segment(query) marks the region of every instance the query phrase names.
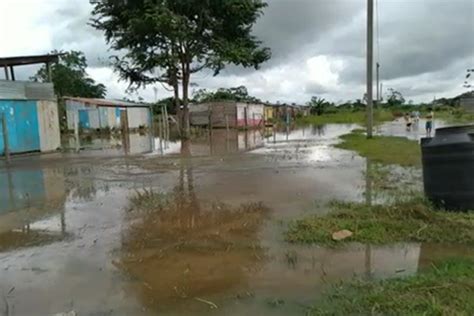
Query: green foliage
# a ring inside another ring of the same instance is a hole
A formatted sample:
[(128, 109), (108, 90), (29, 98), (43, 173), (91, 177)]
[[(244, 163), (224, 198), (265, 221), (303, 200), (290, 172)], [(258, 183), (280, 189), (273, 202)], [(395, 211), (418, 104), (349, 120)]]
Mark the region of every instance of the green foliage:
[(310, 113), (313, 115), (317, 114), (318, 116), (322, 115), (325, 109), (326, 108), (332, 105), (331, 104), (331, 103), (327, 101), (323, 98), (318, 98), (320, 97), (313, 96), (309, 102), (307, 102), (307, 105), (310, 106)]
[[(83, 53), (78, 51), (61, 52), (55, 51), (51, 51), (52, 54), (62, 53), (58, 63), (52, 65), (51, 68), (52, 81), (54, 85), (55, 93), (60, 97), (66, 96), (77, 97), (102, 98), (106, 96), (106, 87), (102, 84), (98, 84), (86, 74), (87, 60)], [(42, 82), (48, 81), (48, 76), (46, 66), (42, 66), (38, 71), (31, 79), (35, 81)]]
[[(330, 111), (326, 110), (322, 115), (313, 115), (305, 117), (300, 118), (297, 122), (303, 124), (327, 124), (331, 123), (348, 124), (366, 124), (366, 112), (359, 110), (352, 110), (348, 108), (332, 108), (331, 106)], [(391, 111), (384, 110), (374, 110), (374, 122), (380, 122), (389, 121), (393, 119)]]
[(199, 103), (215, 101), (237, 101), (241, 102), (262, 103), (259, 99), (249, 95), (246, 86), (238, 86), (240, 87), (224, 88), (219, 88), (216, 92), (209, 91), (205, 89), (200, 89), (194, 93), (193, 100), (194, 102)]
[(316, 304), (308, 311), (308, 315), (440, 315), (474, 315), (474, 260), (470, 259), (451, 259), (436, 266), (432, 266), (429, 270), (407, 278), (399, 278), (372, 282), (359, 280), (333, 287), (318, 304)]
[[(427, 242), (460, 243), (474, 246), (474, 213), (454, 213), (435, 210), (429, 202), (419, 197), (415, 197), (410, 200), (394, 202), (390, 204), (369, 206), (364, 203), (349, 203), (333, 202), (330, 206), (332, 212), (323, 217), (313, 216), (294, 222), (286, 234), (286, 239), (291, 242), (318, 243), (333, 246), (354, 241), (363, 243), (380, 244), (399, 242)], [(332, 241), (332, 233), (345, 229), (353, 232), (352, 236), (341, 241)]]
[[(261, 43), (252, 33), (252, 27), (261, 15), (267, 4), (261, 0), (234, 0), (230, 1), (212, 0), (183, 0), (177, 1), (159, 0), (155, 1), (149, 0), (124, 1), (108, 0), (92, 0), (94, 18), (91, 24), (96, 28), (103, 31), (107, 41), (113, 49), (125, 52), (122, 57), (115, 56), (114, 64), (122, 79), (129, 81), (132, 87), (137, 87), (160, 82), (170, 85), (175, 90), (175, 99), (179, 98), (178, 82), (182, 87), (182, 98), (184, 110), (184, 121), (182, 126), (188, 126), (188, 92), (191, 74), (209, 68), (216, 76), (226, 65), (231, 64), (258, 68), (260, 64), (270, 58), (270, 48), (262, 48)], [(184, 138), (189, 133), (186, 128)]]
[(163, 106), (165, 106), (167, 110), (168, 114), (176, 114), (175, 101), (174, 97), (169, 97), (160, 100), (154, 104), (153, 105), (152, 107), (154, 115), (155, 114), (161, 114), (162, 112)]
[(336, 145), (336, 147), (355, 151), (362, 156), (366, 157), (375, 162), (379, 162), (385, 164), (395, 164), (403, 166), (421, 166), (421, 151), (418, 142), (403, 137), (385, 136), (375, 136), (368, 140), (365, 135), (360, 133), (352, 133), (341, 136), (343, 142)]
[(387, 98), (387, 104), (390, 106), (397, 106), (401, 105), (405, 103), (405, 99), (401, 93), (402, 92), (397, 91), (392, 88), (388, 88), (389, 94)]
[(447, 109), (443, 111), (439, 111), (435, 112), (435, 117), (444, 121), (449, 124), (473, 124), (474, 122), (474, 114), (472, 113), (467, 113), (464, 109), (456, 107), (452, 107), (454, 108)]

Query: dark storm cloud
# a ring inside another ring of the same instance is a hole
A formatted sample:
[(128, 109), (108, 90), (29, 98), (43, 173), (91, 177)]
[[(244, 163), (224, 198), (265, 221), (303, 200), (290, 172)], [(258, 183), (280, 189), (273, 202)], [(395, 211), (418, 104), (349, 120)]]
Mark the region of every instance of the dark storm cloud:
[[(272, 59), (263, 64), (260, 71), (231, 66), (215, 78), (205, 72), (195, 75), (192, 80), (199, 83), (202, 88), (245, 84), (262, 99), (273, 99), (277, 90), (282, 97), (307, 99), (311, 95), (325, 94), (328, 98), (348, 98), (363, 95), (365, 75), (366, 23), (366, 0), (267, 0), (268, 6), (254, 28), (254, 34), (267, 46), (272, 49)], [(474, 65), (474, 0), (378, 0), (378, 9), (381, 77), (387, 86), (402, 88), (407, 96), (414, 96), (455, 91), (462, 82), (458, 82), (465, 69)], [(109, 50), (102, 33), (89, 26), (92, 7), (87, 0), (50, 0), (48, 14), (37, 13), (37, 21), (30, 20), (31, 28), (49, 29), (49, 34), (45, 37), (44, 46), (36, 45), (28, 51), (12, 50), (17, 54), (44, 53), (51, 49), (83, 51), (87, 57), (91, 73), (105, 78), (104, 66), (108, 65), (108, 57), (116, 52)], [(321, 55), (331, 64), (343, 65), (330, 70), (332, 74), (310, 67), (307, 61)], [(33, 74), (31, 69), (19, 67), (17, 76), (26, 79)], [(34, 2), (37, 12), (45, 5), (38, 5)], [(13, 7), (17, 2), (13, 0), (8, 0)], [(107, 80), (114, 80), (115, 76), (110, 75)], [(29, 33), (26, 27), (24, 33), (26, 38)], [(117, 85), (110, 83), (112, 89)], [(336, 77), (333, 81), (327, 79)]]
[[(422, 1), (380, 1), (380, 20), (379, 24), (380, 32), (379, 40), (381, 69), (381, 79), (386, 80), (414, 76), (425, 73), (435, 72), (447, 68), (454, 63), (467, 57), (474, 56), (474, 39), (472, 35), (474, 28), (474, 2), (470, 0), (438, 0)], [(341, 75), (340, 80), (347, 82), (363, 82), (365, 78), (365, 46), (356, 43), (365, 44), (365, 27), (364, 23), (358, 23), (345, 32), (339, 32), (328, 42), (320, 44), (327, 45), (325, 52), (346, 57), (351, 60)], [(347, 47), (342, 48), (335, 43), (349, 43)], [(377, 39), (374, 48), (377, 56)], [(359, 22), (366, 22), (362, 17)]]
[[(262, 46), (269, 47), (272, 51), (272, 58), (262, 65), (262, 69), (266, 69), (290, 62), (304, 62), (307, 56), (312, 54), (311, 45), (325, 36), (332, 30), (336, 29), (343, 25), (364, 7), (359, 0), (346, 0), (342, 1), (324, 0), (267, 0), (268, 5), (264, 10), (263, 16), (259, 19), (254, 27), (254, 35), (263, 42)], [(252, 69), (246, 69), (239, 67), (229, 66), (224, 73), (227, 74), (245, 74), (255, 71)]]

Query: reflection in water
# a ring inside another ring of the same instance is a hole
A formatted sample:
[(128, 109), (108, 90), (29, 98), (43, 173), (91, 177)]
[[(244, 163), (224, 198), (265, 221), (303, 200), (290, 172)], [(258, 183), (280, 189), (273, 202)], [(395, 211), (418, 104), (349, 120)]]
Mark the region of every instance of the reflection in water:
[[(445, 256), (473, 253), (472, 248), (411, 243), (384, 246), (352, 245), (343, 248), (331, 249), (318, 246), (287, 244), (281, 238), (286, 227), (280, 223), (287, 217), (297, 217), (305, 210), (313, 209), (313, 200), (336, 199), (361, 200), (360, 192), (354, 188), (369, 183), (369, 203), (379, 203), (378, 192), (387, 190), (387, 181), (380, 181), (385, 171), (345, 151), (331, 147), (339, 135), (349, 132), (352, 126), (323, 126), (264, 131), (269, 138), (263, 141), (261, 131), (236, 131), (214, 130), (212, 135), (204, 134), (182, 144), (169, 141), (166, 150), (179, 156), (162, 159), (140, 159), (128, 169), (122, 167), (133, 159), (88, 159), (77, 164), (66, 161), (67, 167), (49, 169), (46, 161), (40, 166), (0, 171), (1, 199), (0, 214), (0, 293), (5, 293), (15, 286), (14, 296), (8, 299), (18, 315), (49, 315), (73, 309), (81, 315), (156, 315), (158, 309), (161, 315), (209, 315), (211, 307), (196, 298), (212, 301), (220, 307), (214, 312), (220, 315), (288, 315), (303, 314), (302, 305), (313, 303), (318, 293), (333, 282), (354, 277), (379, 278), (410, 275)], [(152, 185), (155, 191), (168, 194), (149, 193), (134, 201), (133, 211), (124, 214), (122, 210), (128, 207), (127, 195), (143, 182)], [(390, 170), (388, 184), (403, 182), (408, 189), (413, 170)], [(217, 155), (252, 150), (250, 155), (236, 155), (237, 159), (193, 159), (194, 155)], [(143, 169), (145, 161), (156, 161), (158, 168)], [(368, 179), (360, 173), (365, 169), (374, 176)], [(276, 308), (267, 302), (285, 302)], [(74, 236), (60, 243), (53, 243), (68, 237), (68, 233)], [(263, 201), (262, 204), (248, 204), (249, 201)], [(171, 162), (168, 167), (159, 164), (163, 161)], [(39, 249), (23, 247), (44, 245)], [(130, 136), (130, 149), (135, 143)]]
[[(66, 198), (66, 194), (63, 175), (53, 170), (13, 170), (6, 168), (0, 175), (0, 252), (6, 251), (10, 249), (15, 249), (46, 244), (61, 240), (66, 237), (66, 228), (64, 210), (64, 205)], [(34, 223), (46, 217), (56, 217), (60, 228), (60, 232), (53, 232), (47, 229), (42, 229), (35, 227)]]
[(122, 244), (122, 259), (117, 265), (133, 279), (133, 290), (138, 292), (144, 304), (156, 309), (171, 304), (182, 304), (189, 300), (193, 302), (196, 297), (205, 297), (215, 294), (222, 294), (246, 282), (245, 271), (257, 269), (264, 255), (257, 239), (257, 233), (268, 211), (262, 204), (243, 204), (235, 208), (221, 203), (209, 203), (201, 201), (196, 196), (193, 178), (193, 166), (188, 158), (191, 153), (190, 142), (183, 142), (181, 150), (181, 165), (178, 182), (174, 191), (168, 194), (146, 193), (134, 199), (134, 210), (131, 214), (133, 221), (125, 235)]

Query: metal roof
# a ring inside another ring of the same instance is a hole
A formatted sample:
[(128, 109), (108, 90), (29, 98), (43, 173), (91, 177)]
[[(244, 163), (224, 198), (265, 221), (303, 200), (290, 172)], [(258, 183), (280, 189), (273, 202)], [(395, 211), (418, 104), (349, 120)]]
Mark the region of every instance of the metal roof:
[(47, 54), (45, 55), (20, 56), (10, 57), (6, 57), (0, 58), (0, 66), (15, 66), (35, 64), (44, 63), (58, 62), (59, 56), (64, 55), (62, 54)]
[(54, 91), (53, 83), (45, 83), (22, 81), (16, 81), (0, 80), (0, 100), (48, 100), (57, 101)]
[(107, 107), (150, 107), (149, 105), (141, 103), (137, 103), (129, 102), (121, 100), (105, 99), (93, 98), (71, 97), (66, 97), (62, 98), (65, 100), (69, 100), (77, 102), (81, 102), (85, 104)]

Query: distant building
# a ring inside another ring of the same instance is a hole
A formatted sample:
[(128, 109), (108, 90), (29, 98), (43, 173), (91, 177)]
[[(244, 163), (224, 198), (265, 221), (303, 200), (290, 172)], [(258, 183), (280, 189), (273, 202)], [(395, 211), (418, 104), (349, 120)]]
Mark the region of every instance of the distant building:
[(190, 117), (190, 123), (195, 126), (211, 124), (214, 127), (226, 127), (227, 125), (230, 127), (256, 127), (264, 125), (264, 105), (232, 101), (224, 101), (222, 102), (212, 102), (193, 105), (189, 105)]
[(465, 96), (460, 99), (460, 103), (461, 107), (463, 107), (466, 112), (470, 113), (474, 113), (474, 95), (467, 95), (469, 96)]
[(274, 116), (279, 119), (282, 120), (286, 120), (287, 116), (292, 119), (294, 119), (298, 117), (308, 116), (310, 113), (310, 106), (291, 104), (275, 104), (277, 105), (273, 105), (274, 111)]
[(88, 98), (66, 97), (64, 99), (66, 108), (67, 124), (68, 130), (75, 130), (75, 123), (82, 130), (111, 128), (109, 129), (130, 129), (147, 128), (151, 126), (152, 115), (151, 114), (151, 108), (149, 105), (116, 100)]
[[(21, 81), (15, 81), (15, 76), (14, 67), (42, 63), (46, 63), (46, 69), (50, 70), (50, 64), (58, 61), (58, 55), (39, 55), (35, 56), (14, 57), (0, 58), (0, 67), (4, 68), (5, 80), (0, 80), (0, 155), (5, 155), (5, 139), (10, 153), (21, 153), (38, 151), (43, 152), (54, 151), (60, 147), (60, 133), (57, 98), (54, 93), (54, 88), (52, 83), (44, 83)], [(2, 126), (3, 117), (6, 124)]]
[(52, 83), (41, 83), (14, 81), (8, 81), (0, 80), (0, 155), (4, 155), (5, 148), (2, 121), (1, 116), (5, 115), (6, 121), (6, 127), (8, 138), (8, 146), (10, 153), (21, 153), (38, 151), (43, 152), (54, 151), (60, 147), (60, 135), (58, 109), (57, 101)]

